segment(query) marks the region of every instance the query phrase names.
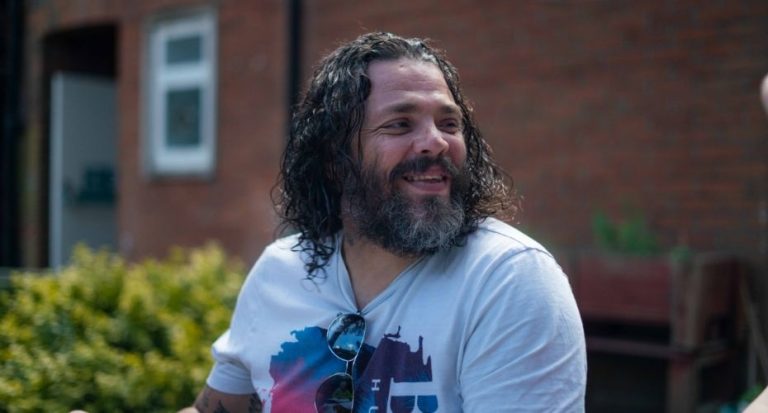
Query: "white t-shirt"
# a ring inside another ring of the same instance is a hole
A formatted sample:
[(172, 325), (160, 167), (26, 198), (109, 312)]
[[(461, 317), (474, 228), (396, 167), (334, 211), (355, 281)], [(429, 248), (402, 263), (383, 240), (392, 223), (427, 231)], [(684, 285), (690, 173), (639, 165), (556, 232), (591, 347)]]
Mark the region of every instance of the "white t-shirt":
[[(360, 311), (367, 324), (365, 343), (355, 364), (355, 412), (583, 412), (586, 380), (586, 360), (583, 327), (566, 277), (551, 255), (542, 246), (500, 220), (488, 219), (467, 240), (466, 245), (419, 259), (403, 271), (385, 290)], [(358, 313), (349, 277), (338, 247), (326, 266), (325, 280), (307, 281), (301, 254), (293, 250), (298, 238), (292, 235), (268, 246), (250, 273), (242, 288), (230, 327), (212, 346), (216, 363), (208, 378), (208, 386), (226, 393), (243, 394), (257, 392), (264, 404), (264, 411), (279, 413), (313, 412), (316, 389), (326, 377), (345, 370), (345, 363), (334, 356), (326, 344), (325, 331), (338, 313)]]

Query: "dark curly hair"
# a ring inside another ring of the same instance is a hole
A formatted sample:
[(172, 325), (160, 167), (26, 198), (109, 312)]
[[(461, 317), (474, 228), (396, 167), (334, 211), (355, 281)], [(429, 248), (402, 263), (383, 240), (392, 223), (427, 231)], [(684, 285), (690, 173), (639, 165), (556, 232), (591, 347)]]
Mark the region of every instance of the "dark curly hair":
[(472, 110), (461, 91), (458, 74), (453, 65), (447, 61), (443, 53), (417, 38), (405, 38), (389, 33), (368, 33), (340, 47), (325, 57), (315, 70), (307, 91), (292, 118), (290, 134), (282, 159), (279, 179), (273, 194), (275, 205), (283, 221), (282, 229), (299, 230), (299, 239), (296, 249), (309, 254), (306, 262), (307, 278), (314, 279), (327, 263), (334, 251), (334, 244), (329, 239), (342, 228), (341, 205), (342, 188), (346, 179), (360, 179), (361, 165), (352, 155), (352, 144), (360, 145), (359, 135), (364, 116), (365, 104), (371, 90), (371, 81), (366, 73), (370, 62), (405, 58), (434, 63), (441, 71), (456, 103), (461, 109), (467, 155), (465, 168), (470, 179), (469, 189), (464, 196), (465, 221), (454, 245), (460, 245), (482, 220), (489, 216), (505, 213), (510, 217), (517, 211), (519, 204), (510, 180), (508, 185), (506, 175), (492, 158), (490, 148), (483, 138), (472, 116)]

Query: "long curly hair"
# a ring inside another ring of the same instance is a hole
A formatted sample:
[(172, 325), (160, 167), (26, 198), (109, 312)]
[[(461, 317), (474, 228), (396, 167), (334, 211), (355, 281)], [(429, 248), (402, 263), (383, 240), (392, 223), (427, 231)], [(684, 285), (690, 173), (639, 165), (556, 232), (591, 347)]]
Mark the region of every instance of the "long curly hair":
[(491, 149), (483, 138), (473, 118), (472, 109), (461, 91), (458, 74), (454, 66), (447, 61), (443, 53), (417, 38), (404, 38), (390, 33), (378, 32), (363, 35), (333, 51), (323, 59), (315, 70), (307, 91), (292, 117), (290, 135), (282, 158), (280, 174), (273, 195), (275, 206), (282, 219), (281, 229), (288, 229), (299, 232), (299, 240), (295, 248), (307, 254), (305, 266), (309, 280), (318, 276), (334, 252), (334, 243), (329, 241), (342, 227), (341, 206), (342, 190), (347, 179), (361, 179), (361, 163), (352, 156), (353, 145), (358, 145), (357, 153), (361, 153), (359, 134), (364, 119), (365, 103), (371, 91), (371, 82), (366, 72), (371, 62), (406, 58), (434, 63), (441, 70), (454, 100), (461, 110), (467, 155), (465, 168), (470, 178), (469, 188), (464, 197), (465, 220), (454, 245), (460, 245), (482, 220), (490, 216), (503, 214), (511, 218), (520, 206), (511, 181), (491, 157)]

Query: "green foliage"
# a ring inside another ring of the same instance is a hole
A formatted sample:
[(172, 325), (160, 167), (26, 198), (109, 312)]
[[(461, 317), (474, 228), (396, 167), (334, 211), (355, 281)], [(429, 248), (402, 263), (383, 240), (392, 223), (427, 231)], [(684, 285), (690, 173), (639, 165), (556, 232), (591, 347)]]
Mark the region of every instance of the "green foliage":
[(11, 288), (0, 294), (0, 412), (65, 412), (77, 408), (91, 412), (154, 412), (173, 411), (190, 404), (203, 385), (212, 362), (209, 349), (213, 340), (227, 328), (238, 290), (243, 280), (241, 266), (228, 261), (221, 249), (213, 245), (197, 250), (176, 249), (163, 261), (150, 260), (132, 265), (106, 251), (95, 252), (81, 246), (74, 252), (72, 263), (58, 273), (13, 275)]
[(605, 213), (596, 213), (593, 217), (592, 226), (598, 245), (602, 248), (609, 251), (637, 255), (648, 255), (658, 253), (660, 249), (656, 238), (650, 230), (645, 220), (638, 214), (627, 219), (614, 222)]
[(750, 403), (756, 399), (766, 388), (763, 384), (755, 384), (744, 392), (741, 397), (741, 401), (748, 403)]

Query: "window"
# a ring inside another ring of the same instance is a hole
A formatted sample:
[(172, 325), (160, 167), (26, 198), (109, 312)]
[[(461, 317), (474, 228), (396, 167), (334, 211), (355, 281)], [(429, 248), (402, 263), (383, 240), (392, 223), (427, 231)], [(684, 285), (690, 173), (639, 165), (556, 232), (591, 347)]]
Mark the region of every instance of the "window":
[(209, 175), (213, 172), (215, 160), (215, 18), (212, 12), (206, 11), (155, 20), (151, 23), (149, 36), (147, 78), (146, 84), (145, 143), (150, 173), (154, 175)]

